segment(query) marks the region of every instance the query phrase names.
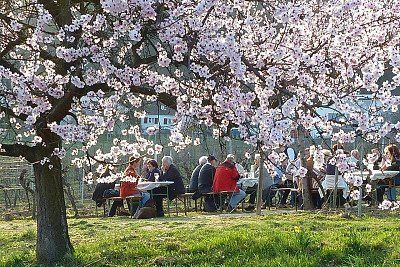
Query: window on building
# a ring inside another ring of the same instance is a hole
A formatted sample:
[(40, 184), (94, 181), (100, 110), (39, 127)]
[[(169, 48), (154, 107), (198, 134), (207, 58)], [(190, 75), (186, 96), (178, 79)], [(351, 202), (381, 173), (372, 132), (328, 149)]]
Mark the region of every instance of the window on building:
[(155, 118), (155, 122), (153, 123), (158, 124), (159, 119), (157, 118)]
[(148, 122), (148, 118), (146, 116), (144, 119), (144, 123), (147, 124)]
[(164, 118), (164, 125), (168, 125), (168, 119), (166, 118)]

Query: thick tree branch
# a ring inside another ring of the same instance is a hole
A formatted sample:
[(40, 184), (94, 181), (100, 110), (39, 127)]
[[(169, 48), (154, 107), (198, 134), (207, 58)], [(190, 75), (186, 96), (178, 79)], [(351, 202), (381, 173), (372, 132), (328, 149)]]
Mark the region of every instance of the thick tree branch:
[(24, 157), (28, 162), (33, 163), (37, 161), (36, 154), (36, 147), (26, 146), (28, 145), (16, 144), (1, 144), (0, 153), (1, 156), (18, 157)]
[(17, 118), (21, 120), (26, 120), (27, 116), (24, 114), (16, 115), (11, 109), (0, 105), (0, 111), (5, 113), (7, 115), (12, 117)]

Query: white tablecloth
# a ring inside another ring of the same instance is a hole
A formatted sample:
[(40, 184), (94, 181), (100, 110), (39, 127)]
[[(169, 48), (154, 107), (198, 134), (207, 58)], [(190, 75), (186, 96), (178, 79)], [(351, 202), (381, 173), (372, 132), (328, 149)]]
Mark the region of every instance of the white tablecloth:
[(156, 182), (142, 181), (144, 182), (139, 182), (137, 188), (142, 191), (145, 191), (154, 189), (160, 187), (169, 185), (175, 183), (172, 181), (162, 181)]
[[(335, 175), (326, 175), (324, 180), (323, 180), (321, 184), (323, 188), (325, 191), (329, 189), (331, 189), (331, 190), (335, 188)], [(337, 189), (342, 189), (343, 191), (343, 197), (346, 199), (349, 193), (349, 187), (348, 185), (341, 175), (338, 175)], [(323, 197), (323, 193), (320, 188), (319, 190), (320, 196)]]
[(253, 187), (254, 185), (258, 184), (258, 179), (256, 178), (242, 178), (238, 180), (237, 185), (238, 185), (245, 189), (245, 188), (249, 187)]
[[(368, 174), (370, 173), (367, 171), (363, 171), (363, 177), (370, 176), (371, 181), (372, 180), (381, 180), (392, 177), (397, 176), (395, 175), (399, 174), (399, 171), (388, 171), (372, 170), (372, 174)], [(354, 175), (361, 176), (361, 172), (359, 171), (355, 172), (353, 172)]]

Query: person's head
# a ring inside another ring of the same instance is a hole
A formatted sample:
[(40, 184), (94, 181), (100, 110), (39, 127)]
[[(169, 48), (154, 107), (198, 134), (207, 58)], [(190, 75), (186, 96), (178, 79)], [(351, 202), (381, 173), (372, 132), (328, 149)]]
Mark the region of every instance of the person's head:
[(360, 160), (360, 154), (358, 150), (352, 150), (350, 154), (351, 154), (351, 156), (358, 160)]
[(371, 149), (371, 154), (380, 155), (380, 152), (378, 148), (375, 148)]
[(208, 158), (207, 156), (203, 156), (201, 157), (200, 157), (198, 161), (199, 165), (204, 165), (206, 162), (207, 164)]
[(228, 154), (225, 161), (233, 164), (235, 163), (235, 155), (231, 154)]
[(164, 156), (162, 159), (162, 167), (164, 170), (168, 170), (169, 168), (173, 163), (173, 158), (170, 156)]
[(397, 161), (395, 160), (400, 160), (400, 152), (398, 148), (395, 144), (391, 144), (393, 145), (389, 145), (384, 149), (385, 155), (387, 158), (388, 159), (392, 162)]
[(344, 150), (344, 149), (343, 145), (338, 143), (339, 144), (334, 144), (332, 147), (333, 152), (335, 152), (340, 149)]
[(146, 170), (148, 169), (148, 161), (151, 159), (144, 157), (143, 159), (143, 163), (142, 167)]
[(151, 159), (147, 161), (147, 169), (148, 167), (149, 171), (153, 171), (153, 170), (158, 168), (158, 164), (156, 160), (152, 159)]
[(209, 163), (213, 166), (217, 166), (218, 162), (217, 164), (217, 159), (214, 157), (216, 156), (210, 155), (207, 157), (208, 164)]
[(321, 152), (323, 153), (325, 161), (330, 158), (332, 157), (332, 155), (331, 151), (327, 149), (323, 149)]
[(133, 167), (134, 168), (138, 168), (140, 164), (140, 158), (137, 158), (133, 156), (132, 155), (129, 159), (129, 165)]

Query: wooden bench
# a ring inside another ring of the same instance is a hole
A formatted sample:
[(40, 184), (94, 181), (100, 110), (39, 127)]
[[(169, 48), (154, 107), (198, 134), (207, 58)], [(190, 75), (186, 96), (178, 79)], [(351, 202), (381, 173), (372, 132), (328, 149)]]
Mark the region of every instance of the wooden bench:
[[(224, 196), (231, 197), (234, 192), (235, 194), (235, 191), (220, 191), (222, 192), (213, 193), (215, 192), (204, 193), (203, 192), (202, 197), (207, 196), (219, 196), (220, 203), (219, 210), (222, 214), (223, 210), (223, 205), (222, 200)], [(243, 212), (244, 210), (244, 198), (241, 202), (241, 208)], [(203, 201), (201, 197), (201, 200), (200, 207), (202, 207), (202, 203)], [(236, 209), (235, 207), (234, 211)]]
[[(186, 217), (187, 215), (188, 207), (188, 203), (190, 203), (190, 199), (193, 197), (194, 193), (185, 193), (178, 195), (175, 199), (175, 207), (177, 217), (178, 215), (178, 200), (182, 201), (184, 205), (184, 211)], [(197, 200), (195, 200), (195, 209), (197, 212)]]

